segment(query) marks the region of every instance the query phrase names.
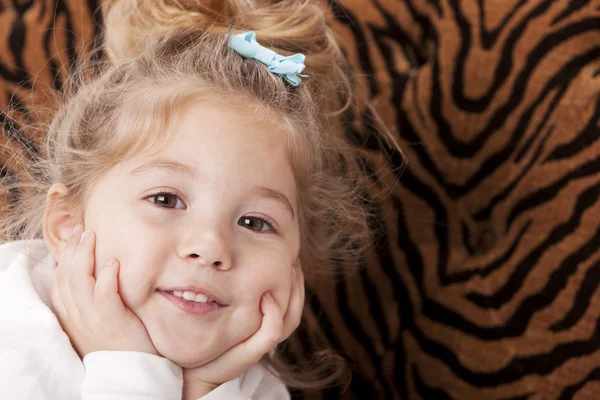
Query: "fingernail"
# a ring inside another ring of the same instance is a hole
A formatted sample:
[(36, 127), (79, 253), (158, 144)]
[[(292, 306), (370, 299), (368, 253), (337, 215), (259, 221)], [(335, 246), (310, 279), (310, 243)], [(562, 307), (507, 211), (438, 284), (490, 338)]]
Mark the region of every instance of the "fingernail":
[(84, 243), (90, 241), (92, 237), (92, 232), (89, 231), (85, 231), (81, 236), (81, 243)]
[(113, 267), (117, 265), (118, 263), (118, 261), (114, 258), (110, 260), (107, 265), (110, 267)]

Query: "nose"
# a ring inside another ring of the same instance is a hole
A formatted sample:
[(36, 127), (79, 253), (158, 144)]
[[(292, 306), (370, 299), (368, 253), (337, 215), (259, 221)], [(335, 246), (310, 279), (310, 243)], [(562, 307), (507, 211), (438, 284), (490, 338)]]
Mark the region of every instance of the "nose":
[(224, 235), (218, 232), (200, 232), (196, 231), (189, 233), (180, 246), (179, 255), (190, 263), (205, 266), (211, 266), (219, 270), (225, 271), (231, 269), (232, 265), (232, 258), (229, 247)]

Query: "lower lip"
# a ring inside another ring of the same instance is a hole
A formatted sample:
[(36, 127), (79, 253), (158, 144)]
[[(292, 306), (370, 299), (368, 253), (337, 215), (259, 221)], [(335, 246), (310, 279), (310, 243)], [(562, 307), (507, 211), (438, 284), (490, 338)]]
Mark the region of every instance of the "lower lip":
[(175, 305), (181, 310), (187, 313), (196, 315), (200, 315), (205, 314), (223, 307), (223, 306), (218, 303), (214, 302), (208, 303), (199, 303), (188, 301), (180, 297), (174, 295), (168, 292), (160, 291), (160, 292), (166, 299), (170, 301)]

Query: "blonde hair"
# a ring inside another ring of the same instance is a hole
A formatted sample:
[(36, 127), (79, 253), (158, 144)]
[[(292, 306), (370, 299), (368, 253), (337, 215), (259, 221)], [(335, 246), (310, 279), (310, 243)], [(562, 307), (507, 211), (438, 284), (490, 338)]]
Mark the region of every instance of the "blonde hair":
[[(288, 133), (289, 157), (298, 185), (301, 239), (300, 261), (307, 275), (336, 272), (337, 268), (354, 264), (358, 254), (366, 245), (369, 232), (364, 208), (357, 193), (358, 177), (350, 175), (352, 158), (330, 127), (332, 119), (350, 103), (350, 93), (341, 52), (320, 8), (313, 1), (187, 0), (108, 0), (104, 5), (106, 18), (105, 49), (111, 61), (92, 79), (81, 79), (65, 97), (48, 129), (44, 149), (35, 159), (30, 185), (5, 185), (19, 190), (19, 199), (5, 215), (0, 231), (4, 240), (40, 238), (46, 193), (53, 183), (62, 182), (69, 190), (68, 201), (76, 205), (83, 205), (89, 190), (102, 175), (119, 162), (137, 152), (163, 145), (170, 139), (163, 133), (179, 119), (179, 113), (189, 101), (200, 99), (250, 105), (256, 118), (279, 117)], [(254, 29), (260, 42), (283, 54), (301, 52), (307, 55), (306, 72), (311, 76), (298, 87), (292, 87), (256, 61), (243, 58), (227, 46), (225, 33)], [(286, 366), (276, 354), (265, 356), (263, 361), (270, 365), (289, 386), (299, 388), (314, 388), (328, 384), (341, 373), (340, 358), (330, 353), (320, 353), (310, 371)]]

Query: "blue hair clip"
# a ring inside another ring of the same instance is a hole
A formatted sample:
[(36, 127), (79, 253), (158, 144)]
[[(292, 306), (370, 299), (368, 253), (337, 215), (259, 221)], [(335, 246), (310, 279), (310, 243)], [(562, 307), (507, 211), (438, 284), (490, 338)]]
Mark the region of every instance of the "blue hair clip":
[(304, 62), (305, 56), (299, 53), (285, 57), (271, 50), (260, 45), (256, 40), (256, 33), (251, 31), (235, 35), (230, 35), (228, 39), (228, 46), (241, 55), (249, 58), (257, 60), (266, 65), (271, 72), (283, 76), (286, 81), (294, 86), (298, 86), (301, 82), (301, 78), (305, 78), (309, 76), (300, 74), (305, 67)]

